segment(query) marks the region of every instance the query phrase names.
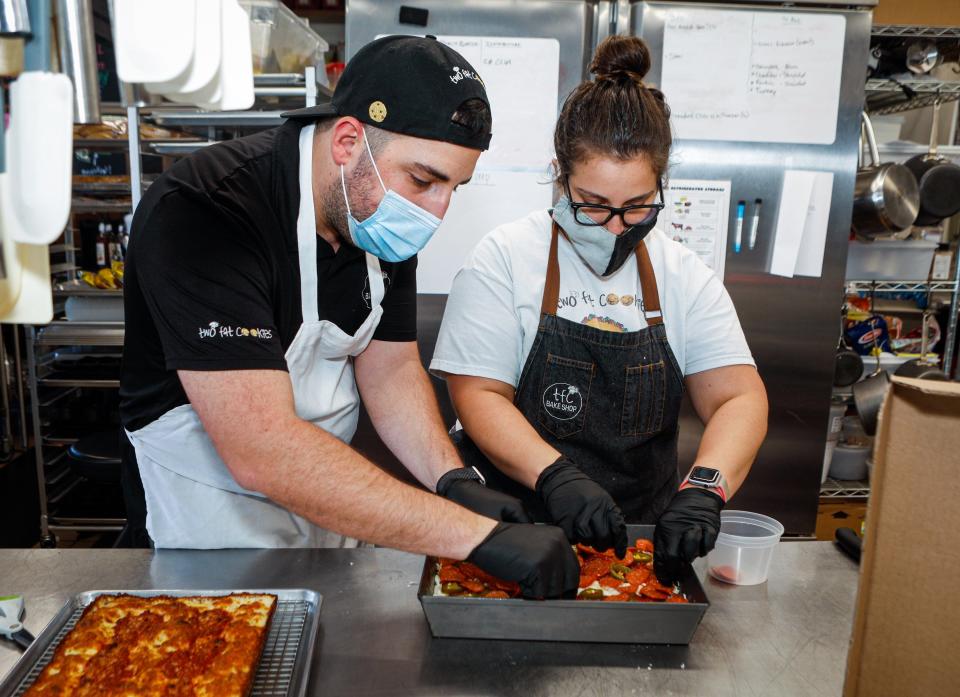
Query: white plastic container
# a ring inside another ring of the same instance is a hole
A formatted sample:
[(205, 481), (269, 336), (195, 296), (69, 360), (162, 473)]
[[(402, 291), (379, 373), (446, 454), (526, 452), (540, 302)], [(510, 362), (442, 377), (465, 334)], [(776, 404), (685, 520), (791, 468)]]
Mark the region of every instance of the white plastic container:
[(721, 512), (721, 526), (716, 545), (707, 557), (708, 572), (714, 578), (723, 582), (739, 585), (756, 585), (766, 581), (773, 553), (784, 531), (783, 525), (771, 517), (747, 511), (726, 510)]
[(871, 445), (861, 444), (839, 443), (835, 449), (829, 470), (829, 475), (835, 479), (846, 481), (864, 481), (867, 477), (867, 460), (871, 451)]
[(869, 281), (874, 280), (927, 280), (937, 243), (924, 240), (876, 240), (871, 242), (850, 241), (845, 276), (847, 280)]

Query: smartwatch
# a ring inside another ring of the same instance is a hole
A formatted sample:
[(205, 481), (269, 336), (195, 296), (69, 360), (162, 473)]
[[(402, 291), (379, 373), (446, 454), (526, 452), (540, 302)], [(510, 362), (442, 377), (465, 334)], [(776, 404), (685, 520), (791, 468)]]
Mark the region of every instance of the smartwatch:
[(485, 477), (474, 467), (461, 467), (448, 471), (437, 481), (436, 490), (441, 496), (445, 496), (448, 489), (454, 482), (465, 480), (476, 481), (486, 487)]
[(680, 488), (681, 490), (691, 486), (708, 489), (715, 492), (720, 496), (725, 504), (727, 500), (727, 493), (726, 495), (727, 484), (723, 475), (719, 470), (707, 467), (699, 466), (695, 466), (686, 477)]

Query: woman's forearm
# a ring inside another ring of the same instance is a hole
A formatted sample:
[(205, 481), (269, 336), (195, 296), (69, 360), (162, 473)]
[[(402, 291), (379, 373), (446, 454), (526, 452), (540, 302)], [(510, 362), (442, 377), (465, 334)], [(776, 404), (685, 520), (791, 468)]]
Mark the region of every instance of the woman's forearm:
[(708, 467), (719, 470), (725, 477), (728, 487), (727, 495), (732, 496), (740, 487), (748, 474), (760, 446), (766, 434), (768, 409), (765, 392), (754, 390), (733, 397), (722, 404), (712, 415), (707, 422), (694, 465)]
[(451, 375), (448, 379), (452, 400), (462, 425), (472, 440), (501, 472), (533, 490), (541, 472), (562, 454), (544, 441), (513, 403), (511, 398), (502, 392), (479, 388), (468, 383), (482, 379)]

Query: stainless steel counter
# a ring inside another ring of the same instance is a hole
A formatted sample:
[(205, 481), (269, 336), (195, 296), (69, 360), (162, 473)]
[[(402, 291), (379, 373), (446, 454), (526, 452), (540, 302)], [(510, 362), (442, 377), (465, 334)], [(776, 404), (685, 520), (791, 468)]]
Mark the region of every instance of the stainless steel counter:
[[(836, 697), (841, 691), (857, 581), (857, 567), (829, 542), (792, 542), (779, 545), (767, 584), (740, 588), (705, 579), (704, 584), (712, 604), (689, 647), (439, 640), (432, 638), (415, 594), (423, 558), (384, 549), (328, 550), (261, 550), (201, 552), (118, 550), (0, 550), (0, 593), (23, 592), (27, 605), (26, 627), (36, 635), (71, 594), (92, 589), (309, 587), (323, 594), (319, 648), (312, 668), (311, 695), (544, 695), (695, 695), (703, 697), (792, 695)], [(8, 671), (19, 655), (6, 644), (0, 646), (0, 676)], [(702, 561), (697, 564), (701, 577), (705, 577)]]

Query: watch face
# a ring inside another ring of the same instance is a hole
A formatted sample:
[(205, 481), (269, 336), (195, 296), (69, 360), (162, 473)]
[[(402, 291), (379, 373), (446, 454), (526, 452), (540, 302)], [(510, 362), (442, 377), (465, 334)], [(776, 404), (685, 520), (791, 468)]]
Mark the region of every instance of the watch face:
[(721, 477), (721, 473), (717, 470), (710, 468), (698, 466), (692, 469), (688, 479), (692, 482), (710, 485), (718, 483)]

